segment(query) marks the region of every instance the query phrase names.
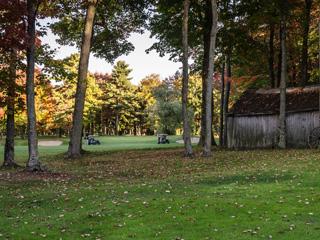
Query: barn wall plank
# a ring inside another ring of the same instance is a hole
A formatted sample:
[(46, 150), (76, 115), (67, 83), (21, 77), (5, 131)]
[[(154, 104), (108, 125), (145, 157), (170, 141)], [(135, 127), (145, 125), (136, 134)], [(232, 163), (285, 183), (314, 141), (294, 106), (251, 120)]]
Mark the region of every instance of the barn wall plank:
[(228, 127), (230, 131), (228, 134), (228, 147), (232, 149), (240, 149), (263, 148), (270, 148), (274, 147), (274, 141), (277, 131), (278, 122), (277, 118), (279, 117), (272, 115), (267, 116), (250, 116), (232, 117), (232, 121), (228, 121), (230, 125)]
[(312, 130), (314, 128), (318, 126), (319, 113), (318, 111), (315, 111), (311, 112), (304, 112), (297, 114), (289, 114), (286, 121), (287, 123), (288, 148), (308, 148), (308, 142), (307, 142), (309, 134)]
[[(262, 115), (257, 116), (228, 116), (228, 148), (237, 150), (244, 149), (267, 148), (272, 148), (276, 147), (276, 142), (279, 123), (278, 115)], [(286, 119), (287, 127), (287, 144), (288, 148), (308, 148), (307, 138), (312, 129), (319, 125), (319, 111), (314, 111), (312, 112), (303, 112), (292, 114), (288, 114)]]

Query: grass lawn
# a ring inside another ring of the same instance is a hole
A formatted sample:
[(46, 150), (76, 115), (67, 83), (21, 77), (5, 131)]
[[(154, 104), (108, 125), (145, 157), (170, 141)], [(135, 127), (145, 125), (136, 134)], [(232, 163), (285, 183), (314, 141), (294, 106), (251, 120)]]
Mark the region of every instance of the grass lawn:
[[(231, 151), (214, 149), (212, 158), (201, 158), (201, 149), (195, 146), (196, 156), (192, 158), (183, 158), (183, 145), (156, 145), (156, 137), (130, 137), (97, 138), (103, 143), (99, 146), (85, 146), (89, 152), (79, 160), (65, 160), (62, 155), (66, 151), (68, 140), (64, 140), (64, 144), (57, 147), (39, 147), (41, 161), (51, 169), (54, 173), (25, 173), (20, 170), (0, 170), (0, 239), (131, 239), (259, 239), (263, 238), (286, 239), (320, 239), (320, 189), (319, 185), (320, 153), (316, 150)], [(24, 165), (27, 157), (26, 145), (21, 141), (17, 146), (17, 160)], [(107, 149), (108, 140), (117, 146)], [(0, 146), (0, 155), (3, 162), (3, 146)], [(168, 139), (175, 140), (175, 136)]]
[[(183, 145), (176, 142), (178, 140), (182, 140), (182, 136), (176, 135), (174, 136), (167, 136), (171, 144), (157, 144), (157, 136), (102, 136), (94, 137), (95, 140), (99, 140), (101, 143), (101, 145), (83, 145), (83, 149), (87, 151), (100, 151), (120, 149), (133, 149), (158, 148), (179, 147), (183, 147)], [(41, 136), (37, 141), (62, 141), (62, 145), (51, 147), (53, 146), (38, 146), (40, 158), (48, 155), (61, 153), (66, 153), (68, 148), (69, 138), (57, 138), (54, 136)], [(28, 144), (27, 140), (21, 140), (20, 138), (15, 140), (15, 153), (16, 161), (24, 164), (27, 159)], [(5, 138), (0, 141), (0, 162), (4, 162), (3, 161)]]

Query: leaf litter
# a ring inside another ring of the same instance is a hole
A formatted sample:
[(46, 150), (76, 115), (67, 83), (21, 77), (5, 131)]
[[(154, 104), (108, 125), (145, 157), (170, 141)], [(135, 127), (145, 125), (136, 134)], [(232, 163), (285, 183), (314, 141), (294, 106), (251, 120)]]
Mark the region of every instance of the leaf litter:
[[(189, 239), (193, 236), (215, 239), (224, 239), (235, 238), (246, 239), (245, 235), (269, 238), (280, 238), (287, 239), (300, 234), (306, 234), (306, 239), (313, 239), (318, 236), (320, 227), (317, 221), (320, 207), (317, 198), (309, 196), (319, 196), (317, 184), (319, 180), (319, 155), (310, 150), (308, 157), (302, 150), (237, 152), (217, 151), (213, 158), (201, 158), (198, 152), (194, 158), (183, 158), (183, 150), (163, 150), (155, 151), (118, 151), (106, 154), (102, 153), (91, 153), (78, 161), (66, 162), (62, 159), (53, 163), (49, 155), (48, 160), (56, 174), (48, 173), (0, 172), (0, 178), (5, 180), (1, 186), (0, 209), (6, 228), (1, 227), (1, 235), (7, 238), (14, 236), (18, 238), (27, 233), (45, 238), (85, 237), (93, 239), (105, 238), (120, 239), (124, 237), (147, 238), (160, 237), (168, 239)], [(299, 204), (296, 199), (303, 199)]]

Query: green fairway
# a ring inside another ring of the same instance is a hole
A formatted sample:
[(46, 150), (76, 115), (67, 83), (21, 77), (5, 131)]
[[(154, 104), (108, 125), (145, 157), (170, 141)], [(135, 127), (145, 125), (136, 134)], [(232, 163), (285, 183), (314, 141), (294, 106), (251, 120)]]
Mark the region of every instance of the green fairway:
[[(183, 145), (176, 142), (178, 140), (182, 140), (182, 136), (178, 135), (168, 136), (170, 144), (157, 144), (157, 136), (98, 136), (93, 139), (98, 140), (102, 143), (99, 145), (87, 145), (83, 144), (83, 149), (87, 151), (99, 151), (117, 149), (132, 149), (155, 148), (182, 147)], [(62, 141), (62, 144), (58, 146), (39, 146), (39, 153), (40, 157), (45, 156), (49, 154), (57, 154), (66, 153), (68, 148), (69, 138), (59, 138), (47, 136), (39, 137), (38, 141)], [(16, 139), (15, 142), (15, 154), (17, 162), (26, 162), (25, 156), (27, 156), (28, 146), (27, 140)], [(3, 155), (5, 139), (0, 142), (0, 161), (3, 161)]]
[[(183, 145), (161, 145), (157, 148), (156, 137), (128, 137), (97, 137), (104, 143), (99, 146), (84, 146), (91, 150), (79, 160), (65, 160), (63, 154), (67, 148), (67, 141), (55, 151), (48, 147), (39, 147), (41, 161), (46, 164), (54, 173), (25, 173), (20, 170), (0, 170), (0, 239), (83, 239), (207, 239), (320, 239), (320, 190), (319, 186), (320, 156), (319, 151), (314, 150), (231, 151), (212, 149), (213, 158), (201, 158), (202, 149), (195, 147), (196, 154), (194, 158), (183, 158)], [(104, 150), (102, 146), (112, 143), (124, 146), (131, 146), (136, 149), (120, 149)], [(22, 146), (18, 146), (22, 165), (27, 157), (27, 150), (23, 154)], [(142, 144), (149, 148), (140, 150)], [(156, 142), (151, 149), (151, 142)], [(135, 141), (130, 145), (130, 139)]]

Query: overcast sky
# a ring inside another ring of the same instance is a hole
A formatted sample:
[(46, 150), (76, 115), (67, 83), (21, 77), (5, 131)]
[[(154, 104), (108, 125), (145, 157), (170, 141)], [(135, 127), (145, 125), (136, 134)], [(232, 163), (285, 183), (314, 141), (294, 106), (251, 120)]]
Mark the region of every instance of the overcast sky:
[[(182, 63), (176, 63), (169, 60), (169, 55), (161, 58), (154, 50), (148, 54), (145, 53), (145, 50), (150, 47), (155, 40), (149, 38), (150, 34), (151, 33), (147, 32), (142, 35), (134, 33), (129, 39), (130, 43), (131, 41), (135, 47), (135, 51), (127, 56), (123, 56), (118, 58), (114, 63), (118, 61), (124, 61), (129, 64), (129, 67), (133, 70), (129, 76), (133, 78), (131, 81), (133, 84), (138, 85), (143, 78), (153, 73), (160, 75), (160, 79), (162, 80), (169, 76), (173, 75), (174, 73), (182, 67)], [(55, 42), (56, 37), (50, 32), (46, 37), (41, 38), (42, 42), (47, 43), (53, 48), (58, 48), (60, 46), (59, 53), (56, 57), (57, 59), (61, 59), (71, 55), (73, 53), (78, 53), (78, 51), (75, 47), (61, 46)], [(97, 72), (102, 73), (112, 73), (113, 65), (109, 64), (103, 60), (95, 58), (91, 53), (89, 61), (89, 71), (93, 73)]]

